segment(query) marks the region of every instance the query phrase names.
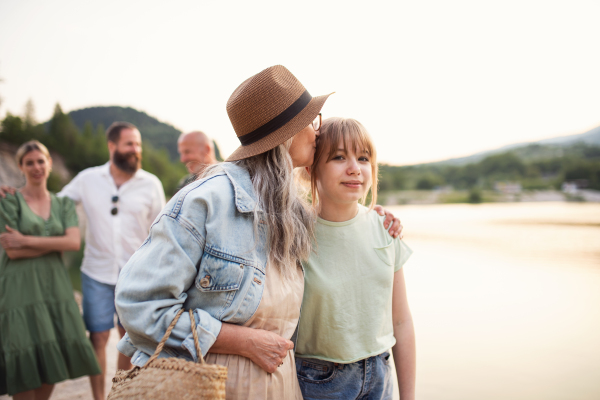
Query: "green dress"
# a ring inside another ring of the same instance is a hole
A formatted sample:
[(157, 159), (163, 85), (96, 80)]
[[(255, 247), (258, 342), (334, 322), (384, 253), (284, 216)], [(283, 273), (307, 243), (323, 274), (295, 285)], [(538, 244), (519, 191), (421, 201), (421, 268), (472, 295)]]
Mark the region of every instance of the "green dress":
[[(60, 253), (54, 252), (35, 258), (10, 260), (0, 246), (0, 395), (6, 394), (11, 395), (40, 387), (42, 383), (50, 384), (87, 375), (100, 374), (100, 370), (91, 343), (86, 336), (84, 324), (77, 305), (74, 299), (72, 286)], [(5, 232), (7, 225), (26, 235), (41, 236), (57, 236), (64, 235), (66, 228), (79, 225), (73, 201), (67, 198), (58, 198), (51, 193), (51, 214), (47, 221), (32, 212), (21, 194), (17, 193), (0, 200), (0, 233)]]

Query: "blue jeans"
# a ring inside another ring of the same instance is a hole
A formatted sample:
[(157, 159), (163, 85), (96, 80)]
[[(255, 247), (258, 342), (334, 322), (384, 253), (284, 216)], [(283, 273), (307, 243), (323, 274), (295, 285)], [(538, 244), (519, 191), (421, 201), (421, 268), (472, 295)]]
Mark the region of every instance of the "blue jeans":
[(309, 358), (296, 357), (296, 364), (297, 376), (304, 400), (341, 399), (357, 399), (366, 400), (393, 399), (393, 385), (390, 362), (390, 353), (386, 351), (378, 355), (349, 364), (343, 364)]

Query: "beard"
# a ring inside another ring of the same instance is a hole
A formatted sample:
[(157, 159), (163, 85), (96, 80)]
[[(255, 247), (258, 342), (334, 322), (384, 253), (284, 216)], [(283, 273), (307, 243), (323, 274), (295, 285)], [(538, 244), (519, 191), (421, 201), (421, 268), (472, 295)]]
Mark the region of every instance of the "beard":
[(125, 172), (131, 174), (135, 173), (139, 169), (141, 168), (141, 159), (140, 155), (134, 152), (124, 153), (115, 150), (113, 157), (113, 162), (116, 167)]

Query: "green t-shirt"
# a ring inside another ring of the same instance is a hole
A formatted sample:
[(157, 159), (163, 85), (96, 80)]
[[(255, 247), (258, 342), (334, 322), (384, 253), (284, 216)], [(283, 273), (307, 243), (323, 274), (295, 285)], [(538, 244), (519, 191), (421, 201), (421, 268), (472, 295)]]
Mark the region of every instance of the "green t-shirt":
[(342, 222), (331, 222), (319, 218), (316, 225), (317, 251), (303, 264), (305, 271), (305, 286), (296, 351), (299, 356), (313, 358), (342, 363), (350, 363), (379, 354), (391, 348), (395, 343), (392, 322), (392, 294), (394, 273), (400, 269), (412, 253), (411, 249), (398, 239), (393, 239), (382, 225), (384, 217), (359, 205), (359, 212), (353, 219)]

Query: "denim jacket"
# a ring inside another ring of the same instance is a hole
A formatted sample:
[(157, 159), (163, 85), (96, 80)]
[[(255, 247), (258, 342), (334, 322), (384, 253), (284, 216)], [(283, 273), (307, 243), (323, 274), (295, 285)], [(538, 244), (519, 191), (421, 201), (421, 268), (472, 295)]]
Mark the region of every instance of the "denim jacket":
[[(258, 230), (254, 228), (254, 211), (257, 201), (248, 172), (243, 168), (231, 163), (223, 163), (219, 172), (185, 187), (171, 199), (153, 223), (148, 238), (130, 259), (121, 272), (116, 287), (116, 306), (120, 320), (127, 333), (117, 345), (119, 352), (131, 357), (134, 365), (142, 366), (146, 363), (180, 308), (193, 310), (202, 353), (206, 354), (214, 343), (224, 322), (241, 325), (248, 321), (257, 310), (265, 287), (265, 270), (268, 253), (266, 226), (261, 218)], [(182, 313), (160, 357), (182, 357), (192, 361), (197, 359), (191, 329), (189, 313)]]

